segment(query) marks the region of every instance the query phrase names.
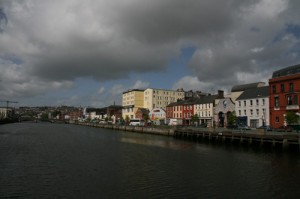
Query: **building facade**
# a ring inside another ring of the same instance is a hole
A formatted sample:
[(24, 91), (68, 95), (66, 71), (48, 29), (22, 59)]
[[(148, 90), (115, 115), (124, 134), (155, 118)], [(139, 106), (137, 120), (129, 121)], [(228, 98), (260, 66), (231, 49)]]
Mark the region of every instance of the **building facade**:
[(232, 98), (224, 98), (222, 99), (216, 99), (216, 106), (214, 110), (214, 120), (217, 126), (220, 127), (227, 127), (229, 114), (235, 111), (235, 103), (230, 99)]
[(149, 116), (150, 120), (156, 124), (165, 124), (166, 122), (166, 111), (164, 109), (160, 108), (155, 108), (153, 109), (149, 112)]
[[(166, 123), (168, 124), (173, 123), (177, 125), (182, 125), (183, 123), (183, 106), (184, 102), (183, 100), (179, 100), (176, 102), (174, 102), (170, 104), (166, 107)], [(176, 121), (175, 123), (172, 121)]]
[(135, 114), (138, 108), (144, 108), (144, 90), (136, 89), (132, 89), (122, 93), (122, 104), (123, 108), (122, 111), (122, 115), (123, 119), (126, 119), (126, 117), (129, 117), (129, 119), (133, 119), (135, 118)]
[(245, 126), (249, 126), (252, 128), (256, 128), (260, 126), (270, 125), (269, 114), (269, 87), (267, 86), (263, 86), (265, 87), (260, 87), (248, 89), (243, 92), (237, 99), (235, 105), (235, 110), (237, 118), (237, 125)]
[(291, 66), (274, 72), (271, 79), (269, 79), (269, 97), (270, 103), (269, 102), (270, 115), (270, 125), (274, 128), (278, 128), (282, 126), (286, 126), (285, 115), (288, 111), (290, 112), (294, 112), (299, 115), (300, 110), (299, 109), (300, 87), (300, 65)]
[(208, 128), (209, 127), (213, 127), (214, 123), (214, 113), (215, 101), (218, 96), (219, 95), (209, 95), (207, 96), (203, 96), (196, 100), (194, 106), (194, 115), (198, 114), (197, 115), (199, 118), (199, 124), (206, 124)]
[(173, 102), (175, 102), (179, 99), (183, 99), (184, 97), (184, 91), (182, 90), (171, 90), (157, 89), (149, 88), (144, 91), (144, 108), (146, 108), (150, 110), (150, 111), (154, 109), (155, 108), (161, 108), (165, 110), (166, 110), (167, 105), (168, 105)]

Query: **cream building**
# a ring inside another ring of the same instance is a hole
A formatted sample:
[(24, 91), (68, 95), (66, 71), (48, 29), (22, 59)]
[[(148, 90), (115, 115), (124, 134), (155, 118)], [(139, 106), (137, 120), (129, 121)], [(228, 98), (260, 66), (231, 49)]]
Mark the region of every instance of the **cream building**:
[(144, 91), (144, 108), (146, 108), (150, 110), (150, 111), (155, 108), (160, 108), (166, 110), (166, 106), (171, 103), (174, 102), (175, 102), (179, 99), (184, 99), (184, 92), (181, 88), (181, 90), (171, 90), (157, 89), (149, 88)]
[[(209, 95), (207, 96), (203, 96), (201, 97), (195, 102), (194, 107), (194, 115), (198, 114), (197, 115), (199, 118), (199, 124), (206, 124), (208, 128), (209, 127), (213, 127), (214, 123), (213, 124), (214, 118), (214, 112), (215, 102), (219, 95)], [(223, 96), (223, 92), (221, 97), (222, 98)]]
[(144, 108), (144, 90), (136, 89), (132, 89), (122, 93), (122, 105), (123, 107), (122, 112), (122, 116), (125, 120), (126, 118), (127, 115), (130, 119), (134, 119), (135, 118), (135, 114), (138, 108)]

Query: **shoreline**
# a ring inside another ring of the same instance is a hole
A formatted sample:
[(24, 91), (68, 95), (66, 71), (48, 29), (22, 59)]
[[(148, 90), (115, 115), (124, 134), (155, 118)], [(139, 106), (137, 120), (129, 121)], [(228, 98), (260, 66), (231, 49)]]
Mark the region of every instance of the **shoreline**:
[(300, 133), (280, 132), (267, 132), (261, 129), (236, 131), (220, 128), (215, 129), (209, 128), (203, 129), (205, 128), (181, 127), (176, 126), (172, 127), (165, 127), (165, 128), (157, 126), (152, 127), (126, 126), (122, 126), (107, 124), (81, 123), (73, 123), (73, 124), (98, 128), (103, 128), (115, 130), (133, 132), (149, 134), (167, 136), (172, 137), (176, 139), (198, 142), (208, 142), (209, 144), (216, 143), (221, 144), (219, 145), (226, 144), (239, 145), (239, 146), (251, 148), (255, 147), (276, 149), (297, 151), (300, 152)]

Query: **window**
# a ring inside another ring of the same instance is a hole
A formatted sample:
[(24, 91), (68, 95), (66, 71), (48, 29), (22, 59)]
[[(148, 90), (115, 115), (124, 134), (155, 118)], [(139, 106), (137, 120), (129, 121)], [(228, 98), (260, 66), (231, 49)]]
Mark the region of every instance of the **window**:
[(294, 88), (293, 83), (291, 83), (289, 84), (290, 88), (290, 92), (293, 92), (294, 90)]
[(280, 91), (283, 92), (284, 92), (284, 84), (281, 84), (280, 87)]
[(279, 117), (277, 115), (275, 119), (276, 123), (279, 123)]
[(246, 101), (244, 101), (244, 106), (246, 106)]
[(239, 110), (239, 116), (241, 116), (241, 110)]
[(246, 110), (244, 110), (244, 115), (247, 115)]
[(252, 100), (250, 100), (250, 106), (254, 105), (253, 104)]
[(272, 88), (273, 93), (276, 93), (276, 85), (273, 85)]
[(293, 99), (293, 103), (294, 105), (298, 105), (298, 96), (296, 95), (294, 95)]
[(275, 107), (279, 107), (279, 98), (277, 97), (274, 98), (275, 103)]
[(262, 99), (262, 104), (265, 105), (265, 99)]
[(251, 117), (253, 114), (253, 110), (251, 108), (250, 113)]
[(287, 96), (287, 105), (292, 105), (292, 96)]
[(256, 109), (256, 114), (258, 117), (259, 113), (259, 109)]
[(241, 101), (239, 101), (239, 106), (241, 106)]
[(256, 104), (258, 107), (259, 103), (259, 100), (257, 98), (256, 100)]

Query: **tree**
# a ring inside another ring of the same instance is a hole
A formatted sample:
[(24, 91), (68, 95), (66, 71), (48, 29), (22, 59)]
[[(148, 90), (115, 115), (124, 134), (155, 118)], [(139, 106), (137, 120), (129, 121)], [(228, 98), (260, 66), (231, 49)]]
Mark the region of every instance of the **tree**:
[(292, 124), (297, 124), (299, 119), (299, 116), (294, 112), (291, 111), (287, 112), (285, 116), (285, 121), (286, 119), (287, 124), (291, 125)]
[(196, 115), (193, 115), (191, 119), (193, 124), (195, 124), (197, 122), (198, 124), (199, 118), (198, 114), (194, 114)]
[(228, 115), (228, 125), (235, 125), (237, 120), (237, 117), (234, 110), (232, 113), (231, 111)]
[(128, 126), (130, 119), (128, 115), (127, 115), (126, 114), (125, 121)]
[(147, 122), (150, 118), (148, 114), (143, 114), (143, 119)]

